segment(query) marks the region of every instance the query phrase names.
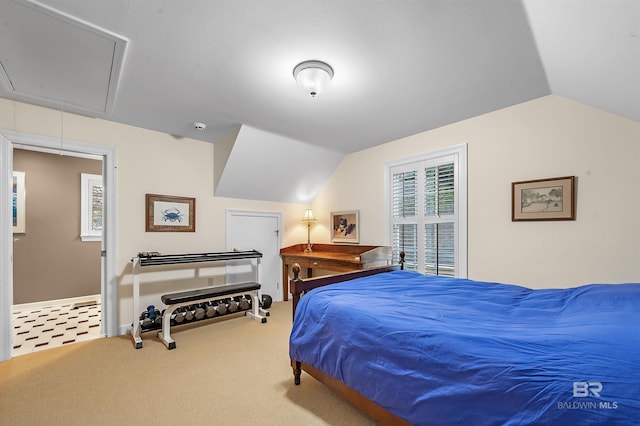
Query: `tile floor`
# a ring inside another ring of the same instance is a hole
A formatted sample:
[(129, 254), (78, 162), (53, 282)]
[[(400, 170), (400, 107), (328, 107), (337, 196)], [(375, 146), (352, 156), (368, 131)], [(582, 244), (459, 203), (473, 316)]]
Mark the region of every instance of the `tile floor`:
[(101, 312), (101, 304), (96, 302), (86, 305), (73, 303), (46, 307), (38, 307), (24, 308), (19, 305), (14, 306), (13, 313), (13, 357), (37, 351), (88, 340), (104, 337), (100, 332)]

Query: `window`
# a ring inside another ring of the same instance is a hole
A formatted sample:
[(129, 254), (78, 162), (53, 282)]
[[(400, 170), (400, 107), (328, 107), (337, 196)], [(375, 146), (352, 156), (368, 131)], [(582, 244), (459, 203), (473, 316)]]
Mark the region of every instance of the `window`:
[(81, 232), (80, 236), (82, 241), (100, 241), (102, 237), (103, 223), (103, 187), (102, 176), (98, 175), (81, 173)]
[(466, 145), (386, 165), (389, 185), (390, 233), (394, 262), (398, 261), (400, 252), (405, 251), (405, 268), (426, 274), (465, 277), (467, 273), (466, 244), (467, 239), (466, 230)]

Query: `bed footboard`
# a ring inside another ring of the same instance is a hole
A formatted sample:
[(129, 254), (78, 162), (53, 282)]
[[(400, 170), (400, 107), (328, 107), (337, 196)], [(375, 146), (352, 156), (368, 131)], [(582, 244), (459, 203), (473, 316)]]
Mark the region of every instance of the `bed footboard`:
[(343, 273), (304, 279), (300, 278), (301, 267), (297, 262), (292, 265), (293, 278), (289, 282), (289, 289), (292, 296), (292, 317), (295, 319), (296, 308), (301, 296), (311, 290), (320, 287), (354, 279), (397, 270), (404, 269), (404, 262), (405, 252), (400, 252), (400, 261), (398, 264), (360, 270)]

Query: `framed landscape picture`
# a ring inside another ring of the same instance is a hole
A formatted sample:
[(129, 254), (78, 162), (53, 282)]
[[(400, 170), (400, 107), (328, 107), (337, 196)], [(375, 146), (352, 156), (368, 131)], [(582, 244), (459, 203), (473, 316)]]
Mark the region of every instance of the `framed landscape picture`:
[(195, 232), (195, 198), (150, 194), (146, 194), (146, 232)]
[(25, 196), (25, 172), (17, 171), (13, 171), (12, 188), (12, 226), (13, 233), (26, 233), (26, 219)]
[(562, 220), (575, 220), (575, 176), (562, 177), (515, 182), (512, 183), (512, 221), (539, 221)]
[(331, 242), (355, 243), (359, 243), (359, 210), (353, 210), (351, 211), (347, 211), (331, 212)]

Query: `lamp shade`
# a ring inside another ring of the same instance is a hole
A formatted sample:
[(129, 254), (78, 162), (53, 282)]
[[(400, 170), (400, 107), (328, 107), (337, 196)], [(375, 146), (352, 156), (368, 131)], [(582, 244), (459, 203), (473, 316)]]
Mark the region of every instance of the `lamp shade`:
[(313, 97), (323, 92), (327, 89), (329, 83), (333, 76), (333, 69), (326, 63), (319, 61), (306, 61), (297, 65), (293, 70), (293, 74), (299, 89)]
[(316, 221), (316, 219), (313, 214), (312, 209), (307, 209), (302, 220), (304, 222), (311, 222)]

